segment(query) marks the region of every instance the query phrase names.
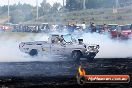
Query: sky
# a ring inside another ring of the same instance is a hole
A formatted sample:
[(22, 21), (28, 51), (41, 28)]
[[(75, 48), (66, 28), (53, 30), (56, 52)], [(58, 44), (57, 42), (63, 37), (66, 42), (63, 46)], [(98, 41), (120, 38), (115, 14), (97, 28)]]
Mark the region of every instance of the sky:
[[(36, 6), (36, 0), (9, 0), (10, 4), (12, 5), (13, 4), (17, 4), (18, 2), (30, 4), (34, 6)], [(63, 4), (63, 0), (47, 0), (47, 2), (51, 4), (52, 5), (54, 4), (52, 3), (58, 2), (62, 4)], [(8, 0), (0, 0), (0, 6), (7, 5), (8, 5)], [(39, 5), (43, 0), (38, 0)]]

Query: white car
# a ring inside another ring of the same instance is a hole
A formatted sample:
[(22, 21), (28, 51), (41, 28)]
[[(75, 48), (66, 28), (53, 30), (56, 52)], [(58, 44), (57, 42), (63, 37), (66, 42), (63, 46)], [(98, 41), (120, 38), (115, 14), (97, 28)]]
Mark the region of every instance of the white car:
[(79, 61), (81, 57), (82, 58), (87, 58), (89, 60), (93, 60), (96, 55), (99, 51), (99, 45), (95, 44), (89, 45), (90, 44), (85, 44), (83, 43), (83, 39), (78, 39), (78, 41), (75, 39), (70, 35), (58, 35), (54, 34), (49, 37), (48, 41), (43, 41), (27, 42), (23, 42), (19, 44), (19, 47), (20, 51), (21, 51), (30, 55), (31, 56), (36, 56), (40, 53), (46, 55), (50, 55), (57, 56), (55, 55), (61, 56), (65, 56), (70, 57), (76, 61)]

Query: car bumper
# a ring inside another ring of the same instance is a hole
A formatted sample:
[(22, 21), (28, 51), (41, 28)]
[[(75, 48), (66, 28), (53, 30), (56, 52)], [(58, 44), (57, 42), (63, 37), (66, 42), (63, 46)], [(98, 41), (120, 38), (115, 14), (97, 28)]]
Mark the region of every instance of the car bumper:
[(100, 51), (98, 50), (90, 50), (92, 51), (87, 51), (82, 55), (85, 57), (86, 57), (92, 54), (96, 54)]

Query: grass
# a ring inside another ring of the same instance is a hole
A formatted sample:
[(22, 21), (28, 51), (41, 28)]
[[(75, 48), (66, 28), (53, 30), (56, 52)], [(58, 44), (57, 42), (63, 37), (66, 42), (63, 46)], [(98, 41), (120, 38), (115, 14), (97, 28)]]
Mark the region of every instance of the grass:
[[(97, 24), (102, 24), (106, 23), (107, 24), (111, 23), (124, 24), (132, 23), (132, 11), (130, 10), (132, 10), (130, 7), (129, 10), (131, 11), (127, 12), (128, 8), (128, 6), (124, 11), (124, 12), (117, 13), (115, 14), (114, 15), (113, 10), (112, 8), (102, 9), (90, 9), (78, 11), (67, 12), (54, 14), (51, 14), (40, 17), (41, 18), (37, 21), (40, 22), (44, 22), (52, 24), (56, 23), (60, 23), (67, 24), (68, 22), (68, 20), (72, 20), (74, 19), (78, 21), (78, 23), (81, 23), (85, 21), (87, 25), (88, 24), (90, 23), (88, 22), (92, 22), (91, 21), (96, 23)], [(119, 19), (119, 17), (121, 17), (124, 19)], [(33, 20), (29, 22), (35, 21)]]

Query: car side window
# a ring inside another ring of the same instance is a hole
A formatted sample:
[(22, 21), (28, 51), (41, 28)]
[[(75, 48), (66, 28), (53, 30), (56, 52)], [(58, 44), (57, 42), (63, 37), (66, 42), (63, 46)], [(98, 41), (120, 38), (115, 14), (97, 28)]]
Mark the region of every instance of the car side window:
[(59, 42), (59, 38), (57, 37), (55, 37), (51, 39), (51, 42), (55, 44), (58, 44)]
[(130, 29), (132, 29), (132, 25), (131, 23)]

